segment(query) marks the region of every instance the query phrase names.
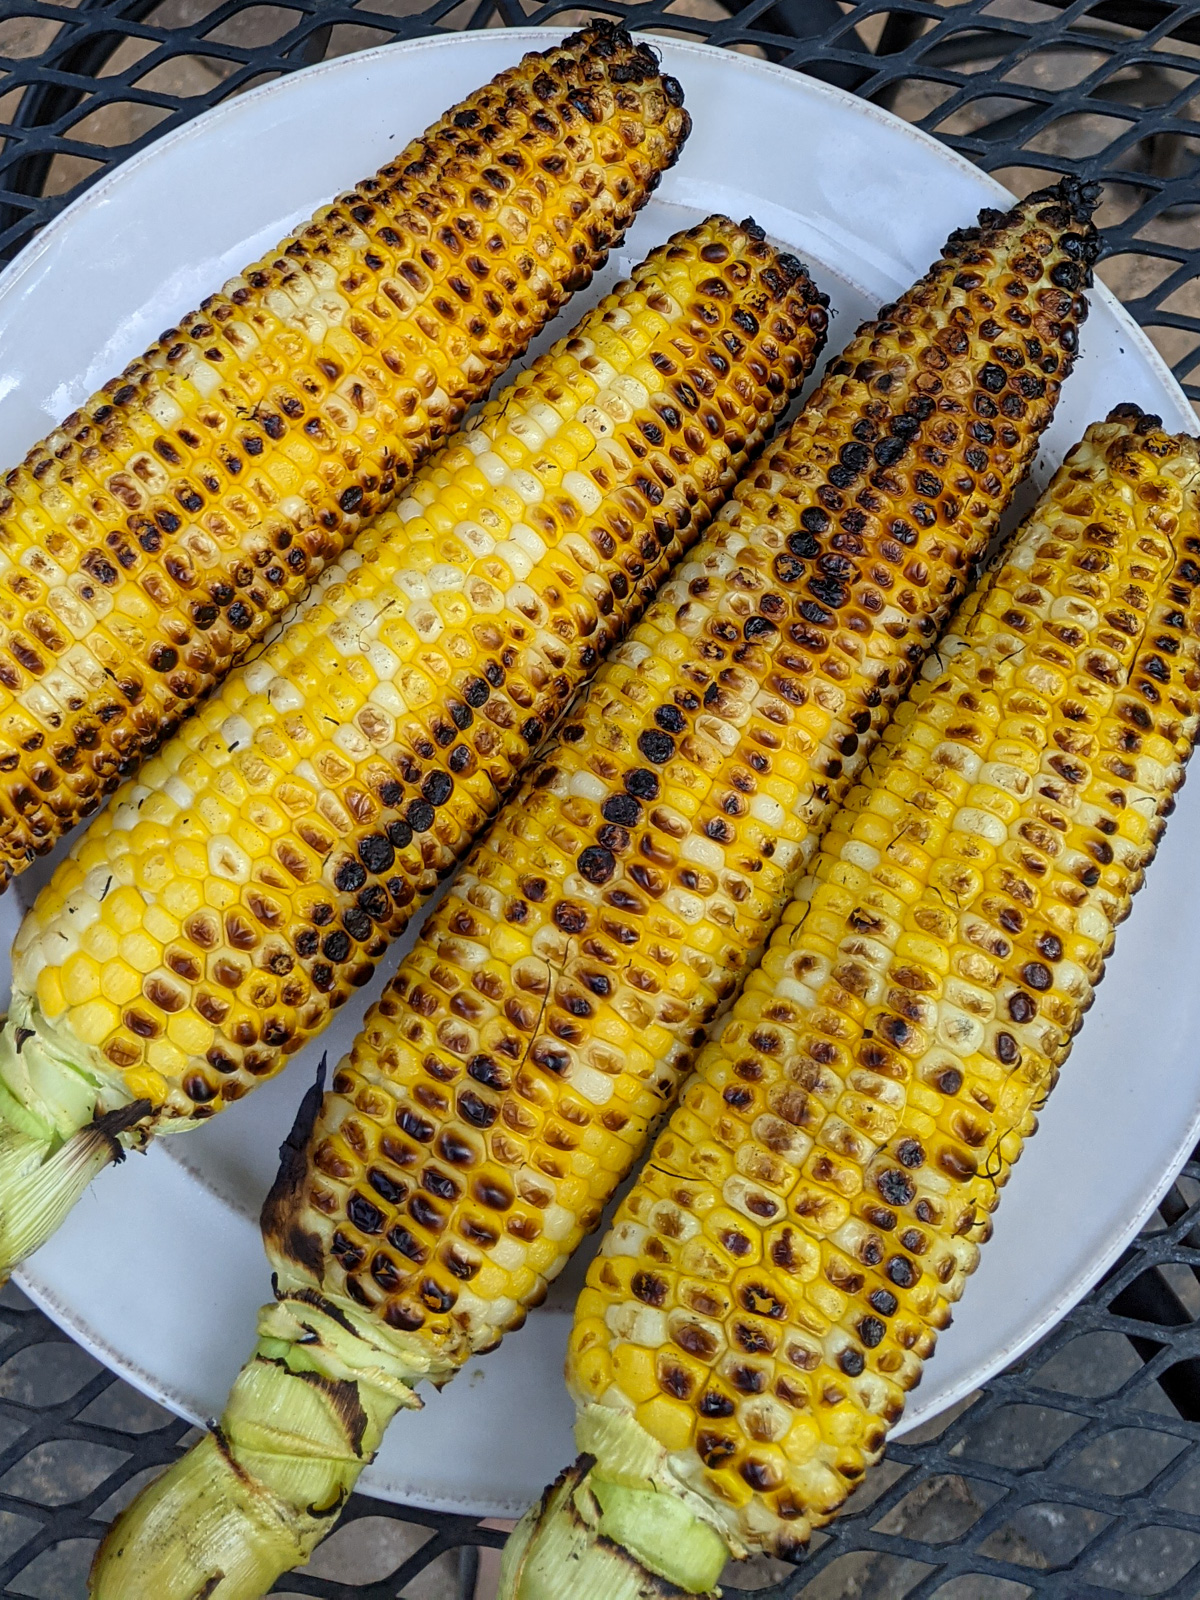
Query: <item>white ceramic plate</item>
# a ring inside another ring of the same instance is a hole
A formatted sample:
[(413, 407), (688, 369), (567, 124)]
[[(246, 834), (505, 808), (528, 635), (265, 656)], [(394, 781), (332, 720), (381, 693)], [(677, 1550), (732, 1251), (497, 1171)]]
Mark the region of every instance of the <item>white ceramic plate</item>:
[[(233, 271), (269, 247), (316, 204), (377, 166), (450, 104), (549, 36), (535, 29), (447, 36), (379, 49), (312, 68), (223, 105), (128, 162), (69, 208), (0, 279), (0, 461), (9, 461)], [(910, 1428), (970, 1391), (1037, 1338), (1086, 1290), (1144, 1220), (1196, 1139), (1200, 1118), (1200, 1074), (1194, 1056), (1200, 998), (1187, 952), (1200, 948), (1200, 807), (1186, 794), (1075, 1054), (1000, 1211), (994, 1242), (906, 1417)], [(682, 81), (695, 127), (682, 159), (636, 224), (620, 257), (566, 313), (573, 321), (614, 277), (669, 232), (716, 209), (757, 220), (810, 263), (835, 305), (831, 350), (846, 342), (857, 321), (922, 273), (949, 231), (1005, 195), (996, 184), (926, 136), (849, 95), (744, 56), (660, 39), (664, 65)], [(361, 1001), (277, 1080), (198, 1135), (168, 1141), (103, 1176), (20, 1280), (38, 1302), (100, 1358), (156, 1398), (196, 1421), (216, 1415), (251, 1342), (256, 1308), (270, 1293), (255, 1220), (283, 1136), (324, 1049), (336, 1060), (362, 1014)], [(570, 1412), (560, 1375), (578, 1261), (521, 1333), (469, 1368), (419, 1415), (399, 1417), (362, 1486), (383, 1498), (483, 1514), (517, 1514), (571, 1456)], [(1108, 294), (1096, 291), (1080, 364), (1044, 444), (1036, 476), (1040, 487), (1084, 426), (1124, 399), (1161, 412), (1171, 427), (1194, 427), (1191, 411), (1152, 348)], [(0, 902), (0, 948), (5, 950), (43, 866)]]

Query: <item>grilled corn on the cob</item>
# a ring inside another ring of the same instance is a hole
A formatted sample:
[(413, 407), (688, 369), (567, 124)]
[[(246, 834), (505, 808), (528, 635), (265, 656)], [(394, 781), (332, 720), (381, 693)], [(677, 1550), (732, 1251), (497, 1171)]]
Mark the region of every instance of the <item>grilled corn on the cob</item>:
[(529, 753), (674, 558), (698, 535), (815, 361), (824, 340), (825, 302), (798, 263), (767, 245), (756, 228), (715, 217), (666, 243), (566, 338), (516, 381), (414, 481), (410, 495), (330, 570), (309, 606), (260, 658), (234, 675), (91, 826), (30, 910), (16, 939), (10, 1020), (0, 1038), (0, 1110), (11, 1132), (0, 1144), (0, 1260), (9, 1265), (47, 1236), (38, 1209), (51, 1221), (115, 1147), (93, 1120), (112, 1113), (128, 1139), (206, 1118), (245, 1094), (322, 1028), (495, 810)]
[(650, 1594), (655, 1573), (693, 1592), (710, 1588), (726, 1549), (794, 1555), (843, 1502), (878, 1455), (990, 1231), (990, 1213), (1088, 1009), (1108, 951), (1153, 852), (1195, 737), (1200, 709), (1200, 459), (1194, 439), (1166, 435), (1156, 419), (1123, 407), (1077, 446), (961, 628), (960, 652), (927, 668), (927, 680), (899, 711), (720, 1035), (705, 1053), (591, 1268), (578, 1304), (567, 1366), (587, 1458), (562, 1480), (509, 1546), (506, 1600), (558, 1596), (568, 1556), (573, 1600)]
[[(441, 1381), (520, 1322), (614, 1191), (713, 1016), (779, 914), (821, 817), (846, 786), (1024, 471), (1069, 364), (1082, 304), (1050, 281), (1060, 266), (1092, 250), (1081, 196), (1067, 189), (955, 239), (932, 274), (853, 341), (791, 431), (603, 669), (555, 748), (479, 848), (367, 1023), (322, 1106), (311, 1097), (289, 1145), (263, 1220), (280, 1300), (263, 1315), (262, 1338), (216, 1434), (142, 1499), (112, 1534), (96, 1575), (98, 1596), (190, 1593), (224, 1572), (215, 1600), (260, 1595), (282, 1567), (300, 1560), (334, 1518), (310, 1509), (334, 1504), (376, 1447), (385, 1422), (421, 1376)], [(1047, 295), (1052, 317), (1008, 396), (989, 390), (994, 340), (957, 337), (973, 292), (992, 310)], [(353, 1431), (335, 1409), (349, 1379), (359, 1399)], [(1037, 249), (1046, 286), (1012, 269)]]
[(373, 177), (339, 198), (201, 305), (40, 443), (0, 486), (0, 886), (92, 810), (265, 633), (302, 589), (403, 486), (421, 462), (606, 255), (676, 157), (690, 127), (679, 87), (625, 31), (602, 22), (519, 64), (454, 108)]

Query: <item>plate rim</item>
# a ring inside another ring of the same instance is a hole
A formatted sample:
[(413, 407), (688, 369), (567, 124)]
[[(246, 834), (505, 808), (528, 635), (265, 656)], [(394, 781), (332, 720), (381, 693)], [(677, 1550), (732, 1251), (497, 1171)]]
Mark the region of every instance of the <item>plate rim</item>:
[[(487, 30), (450, 30), (389, 42), (314, 63), (227, 98), (190, 119), (117, 164), (62, 209), (0, 273), (0, 293), (9, 293), (53, 244), (77, 210), (100, 203), (114, 184), (127, 182), (149, 159), (155, 159), (186, 139), (236, 116), (242, 108), (287, 92), (291, 84), (346, 69), (347, 62), (369, 63), (392, 53), (413, 53), (496, 34), (531, 46), (561, 39), (576, 29), (539, 25)], [(798, 69), (744, 55), (728, 47), (635, 29), (632, 36), (659, 52), (664, 42), (672, 49), (724, 62), (727, 66), (802, 88), (802, 92), (838, 105), (905, 137), (990, 188), (995, 197), (1014, 204), (1017, 197), (993, 176), (929, 132), (850, 91), (808, 76)], [(1181, 384), (1153, 342), (1109, 287), (1096, 277), (1089, 295), (1106, 303), (1175, 398), (1183, 415), (1195, 423), (1195, 414)]]
[[(441, 31), (411, 39), (395, 40), (308, 66), (232, 96), (178, 126), (119, 163), (65, 206), (0, 274), (0, 297), (20, 292), (20, 284), (71, 227), (77, 214), (104, 204), (114, 187), (137, 182), (141, 169), (185, 141), (208, 137), (243, 110), (287, 93), (302, 80), (351, 72), (385, 57), (451, 47), (495, 34), (525, 48), (543, 46), (577, 30), (552, 25), (480, 31)], [(918, 1401), (890, 1434), (898, 1438), (955, 1405), (987, 1383), (1051, 1331), (1105, 1273), (1152, 1214), (1200, 1138), (1200, 1103), (1174, 1150), (1167, 1169), (1123, 1227), (1064, 1284), (1043, 1313), (1021, 1334), (975, 1367), (939, 1396), (937, 1411), (924, 1415)], [(818, 103), (834, 104), (896, 137), (897, 133), (978, 184), (984, 203), (987, 195), (1011, 205), (1015, 197), (998, 180), (927, 131), (846, 90), (809, 77), (796, 69), (757, 59), (708, 42), (634, 31), (634, 36), (657, 49), (722, 62), (722, 69), (770, 79)], [(13, 1276), (34, 1303), (110, 1370), (187, 1421), (204, 1425), (169, 1386), (119, 1352), (36, 1274), (36, 1256)], [(1097, 279), (1090, 293), (1093, 300), (1104, 304), (1174, 403), (1189, 432), (1197, 430), (1195, 414), (1176, 377), (1144, 330), (1107, 286)], [(440, 1503), (474, 1504), (469, 1497), (439, 1493)], [(391, 1498), (373, 1486), (364, 1492)]]

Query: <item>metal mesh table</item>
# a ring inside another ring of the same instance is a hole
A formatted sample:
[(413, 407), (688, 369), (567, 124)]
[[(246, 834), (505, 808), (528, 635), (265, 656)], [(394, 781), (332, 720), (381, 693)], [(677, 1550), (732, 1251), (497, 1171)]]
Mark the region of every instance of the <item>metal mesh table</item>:
[[(324, 57), (437, 30), (554, 22), (572, 26), (594, 13), (620, 15), (636, 28), (697, 38), (773, 60), (848, 88), (920, 124), (1024, 194), (1054, 172), (1101, 179), (1106, 253), (1099, 272), (1143, 324), (1200, 407), (1200, 0), (747, 0), (647, 0), (646, 4), (524, 5), (514, 0), (184, 0), (0, 0), (0, 253), (8, 259), (85, 184), (147, 143), (228, 95)], [(895, 1443), (842, 1518), (797, 1570), (763, 1560), (731, 1573), (726, 1584), (770, 1599), (1017, 1600), (1032, 1594), (1074, 1600), (1119, 1596), (1200, 1597), (1200, 1152), (1175, 1184), (1150, 1226), (1099, 1288), (1019, 1365), (922, 1430)], [(50, 1600), (83, 1600), (86, 1569), (103, 1525), (191, 1436), (184, 1425), (115, 1379), (10, 1288), (0, 1294), (0, 1594)], [(467, 1519), (386, 1506), (359, 1496), (311, 1567), (280, 1582), (277, 1594), (343, 1600), (491, 1600), (502, 1530)]]

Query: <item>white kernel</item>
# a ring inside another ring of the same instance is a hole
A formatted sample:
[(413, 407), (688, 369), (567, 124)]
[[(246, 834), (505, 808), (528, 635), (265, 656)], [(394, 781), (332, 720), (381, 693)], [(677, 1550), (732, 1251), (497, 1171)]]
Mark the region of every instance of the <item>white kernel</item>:
[(279, 676), (272, 679), (268, 691), (268, 697), (273, 708), (281, 714), (298, 712), (304, 709), (305, 699), (300, 690), (286, 678)]
[(535, 562), (541, 561), (546, 552), (546, 542), (530, 527), (524, 523), (515, 523), (511, 529), (510, 540), (517, 543)]
[(475, 464), (493, 488), (498, 487), (503, 483), (508, 473), (508, 466), (500, 455), (490, 449), (478, 455)]
[(427, 575), (430, 592), (434, 594), (457, 590), (463, 588), (465, 576), (461, 568), (449, 563), (440, 563), (431, 567)]
[(507, 484), (526, 504), (538, 504), (544, 497), (544, 488), (537, 476), (525, 469), (518, 468), (509, 470)]
[(163, 787), (166, 793), (182, 811), (193, 803), (194, 797), (194, 792), (177, 774), (171, 774), (166, 780)]
[(724, 857), (721, 848), (713, 841), (690, 832), (683, 843), (680, 853), (683, 859), (693, 861), (707, 868), (719, 871), (724, 867)]
[(398, 690), (393, 682), (389, 680), (380, 681), (371, 692), (368, 701), (380, 707), (382, 711), (395, 718), (405, 715), (410, 709), (408, 703)]
[(698, 923), (704, 917), (704, 902), (700, 897), (680, 889), (670, 889), (663, 898), (663, 904), (682, 921), (690, 925)]
[(153, 418), (163, 429), (174, 428), (184, 417), (183, 409), (172, 396), (161, 389), (147, 391), (143, 402)]
[(1003, 821), (991, 813), (977, 807), (963, 807), (956, 813), (952, 826), (955, 831), (982, 838), (997, 847), (1007, 839), (1008, 829)]
[(486, 556), (492, 552), (495, 546), (495, 539), (476, 522), (464, 521), (455, 525), (454, 534), (478, 556)]
[(645, 408), (649, 402), (649, 392), (643, 384), (629, 374), (622, 374), (614, 379), (611, 388), (623, 397), (635, 409)]
[(410, 496), (403, 499), (393, 508), (397, 516), (404, 524), (424, 516), (426, 508), (417, 500)]
[(427, 603), (419, 602), (410, 607), (405, 614), (405, 619), (424, 643), (433, 643), (444, 630), (444, 622), (437, 610)]
[(584, 515), (594, 515), (602, 505), (603, 497), (597, 485), (580, 471), (572, 471), (564, 475), (562, 487), (564, 492), (577, 502)]
[(649, 1235), (649, 1231), (647, 1227), (630, 1219), (622, 1219), (610, 1229), (602, 1245), (602, 1254), (612, 1257), (623, 1256), (635, 1258), (640, 1256), (644, 1244)]
[(519, 440), (531, 454), (539, 450), (545, 442), (546, 434), (526, 412), (508, 421), (508, 432)]
[(247, 747), (253, 742), (253, 729), (245, 718), (238, 715), (228, 717), (221, 723), (219, 732), (227, 747), (231, 750), (235, 747)]
[(581, 771), (574, 774), (570, 781), (569, 792), (599, 804), (603, 802), (608, 794), (608, 787), (592, 773), (587, 771)]
[(534, 561), (524, 549), (512, 539), (498, 542), (494, 554), (507, 565), (517, 583), (523, 583), (533, 569)]
[(938, 1035), (942, 1042), (960, 1054), (969, 1054), (981, 1049), (985, 1036), (984, 1027), (977, 1019), (942, 1002), (939, 1006)]
[(881, 858), (878, 850), (862, 841), (852, 839), (846, 841), (840, 849), (839, 858), (870, 873), (877, 867)]
[(209, 868), (212, 875), (239, 884), (249, 883), (252, 865), (250, 856), (229, 835), (215, 835), (208, 843), (208, 854)]
[(665, 1345), (668, 1339), (666, 1318), (661, 1311), (639, 1304), (628, 1303), (611, 1305), (606, 1309), (605, 1321), (611, 1332), (630, 1343), (653, 1349), (657, 1349)]
[(562, 418), (558, 411), (544, 400), (536, 399), (526, 405), (526, 414), (542, 431), (543, 436), (542, 443), (549, 437), (554, 437), (562, 427)]
[(242, 668), (242, 677), (250, 696), (267, 694), (274, 674), (274, 669), (269, 661), (261, 658)]
[(392, 582), (413, 600), (421, 600), (428, 599), (431, 593), (425, 573), (409, 569), (393, 574)]
[(1032, 783), (1030, 775), (1018, 767), (1007, 763), (991, 762), (981, 766), (977, 781), (981, 784), (991, 785), (1018, 798), (1023, 798), (1028, 794)]
[(770, 828), (779, 829), (786, 820), (786, 814), (782, 805), (770, 796), (760, 794), (753, 797), (748, 808), (750, 815)]

